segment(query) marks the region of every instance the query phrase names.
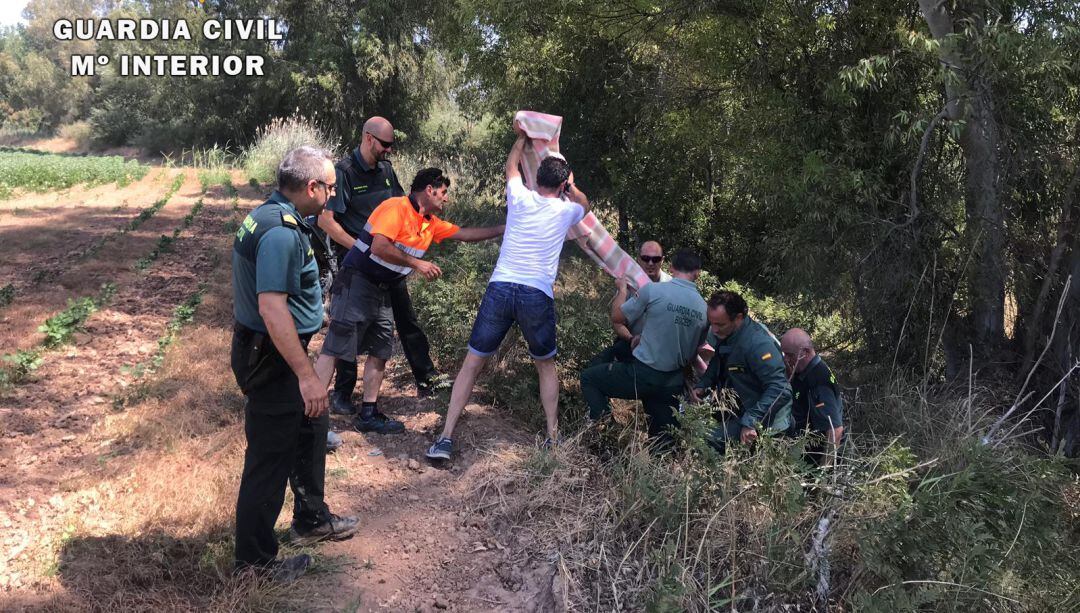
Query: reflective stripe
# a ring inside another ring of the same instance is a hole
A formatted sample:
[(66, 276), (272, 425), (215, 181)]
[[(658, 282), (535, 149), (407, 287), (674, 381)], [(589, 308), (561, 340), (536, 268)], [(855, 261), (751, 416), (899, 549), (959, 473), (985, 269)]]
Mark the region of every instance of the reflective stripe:
[(404, 275), (407, 275), (412, 272), (412, 268), (393, 264), (379, 257), (372, 253), (369, 253), (368, 256), (372, 262), (376, 263), (388, 269)]

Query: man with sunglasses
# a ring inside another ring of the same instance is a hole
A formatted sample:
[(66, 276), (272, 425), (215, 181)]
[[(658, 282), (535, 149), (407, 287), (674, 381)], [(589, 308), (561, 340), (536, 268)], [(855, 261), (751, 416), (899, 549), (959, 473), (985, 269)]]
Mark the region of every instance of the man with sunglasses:
[[(632, 358), (632, 352), (640, 340), (644, 320), (636, 320), (629, 325), (622, 323), (613, 323), (613, 329), (616, 335), (616, 339), (612, 345), (598, 354), (588, 363), (587, 368), (593, 366), (615, 362), (630, 362)], [(663, 247), (657, 241), (646, 241), (640, 247), (637, 262), (652, 282), (666, 282), (671, 280), (672, 276), (660, 268), (664, 258)], [(637, 293), (630, 287), (628, 298), (633, 298)]]
[[(342, 261), (363, 231), (373, 210), (385, 200), (406, 195), (387, 156), (394, 150), (394, 128), (386, 118), (375, 116), (366, 121), (362, 129), (361, 142), (351, 153), (336, 164), (338, 187), (336, 195), (329, 201), (319, 220), (319, 227), (331, 238), (338, 263)], [(401, 279), (389, 288), (394, 320), (404, 353), (415, 378), (419, 395), (428, 395), (434, 391), (438, 375), (431, 359), (429, 342), (417, 319), (405, 280)], [(339, 361), (330, 410), (338, 414), (351, 415), (360, 412), (351, 399), (357, 380), (356, 362)], [(390, 433), (403, 431), (401, 424), (378, 416), (366, 416), (361, 413), (358, 427), (364, 432)]]

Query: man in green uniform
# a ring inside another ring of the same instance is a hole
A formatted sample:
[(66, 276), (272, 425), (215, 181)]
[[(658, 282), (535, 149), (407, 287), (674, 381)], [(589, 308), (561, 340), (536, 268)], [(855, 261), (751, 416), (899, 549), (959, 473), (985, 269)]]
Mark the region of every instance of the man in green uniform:
[[(640, 340), (641, 328), (644, 320), (638, 320), (634, 325), (629, 327), (623, 324), (613, 324), (613, 329), (617, 338), (612, 345), (598, 354), (589, 362), (588, 367), (617, 361), (627, 362), (632, 360), (632, 350)], [(637, 262), (653, 283), (670, 281), (673, 277), (661, 268), (661, 264), (664, 258), (664, 253), (661, 245), (655, 241), (646, 241), (640, 247)], [(632, 298), (635, 294), (634, 289), (629, 289), (628, 297)]]
[(695, 401), (701, 401), (709, 392), (719, 387), (733, 390), (738, 400), (737, 414), (726, 412), (719, 417), (721, 423), (713, 432), (713, 443), (721, 449), (728, 440), (736, 439), (747, 445), (757, 439), (759, 427), (784, 432), (790, 427), (791, 393), (779, 344), (766, 327), (750, 318), (745, 300), (735, 292), (723, 290), (713, 294), (708, 301), (708, 318), (711, 330), (708, 341), (716, 352), (701, 380), (691, 393)]
[(306, 352), (307, 342), (322, 326), (323, 312), (318, 268), (311, 243), (313, 231), (303, 218), (319, 212), (336, 187), (335, 169), (327, 152), (311, 147), (297, 147), (286, 154), (278, 169), (278, 190), (247, 216), (236, 234), (232, 255), (235, 323), (230, 366), (246, 399), (245, 412), (246, 453), (237, 502), (235, 559), (237, 569), (253, 567), (280, 581), (289, 582), (303, 574), (312, 559), (306, 554), (277, 561), (278, 546), (273, 528), (284, 501), (286, 482), (291, 483), (295, 501), (290, 539), (303, 544), (324, 539), (345, 539), (356, 531), (357, 518), (332, 515), (324, 501), (325, 460), (328, 424), (326, 386), (321, 383)]
[(581, 389), (589, 408), (589, 418), (596, 421), (610, 411), (610, 398), (641, 399), (648, 419), (648, 433), (663, 445), (671, 442), (667, 429), (678, 424), (673, 413), (684, 386), (684, 369), (693, 359), (707, 332), (706, 305), (695, 284), (701, 268), (701, 258), (688, 250), (679, 250), (672, 261), (672, 281), (665, 283), (651, 283), (641, 288), (635, 297), (627, 300), (627, 281), (620, 278), (611, 313), (612, 323), (630, 326), (641, 324), (640, 340), (632, 352), (632, 359), (628, 362), (613, 362), (589, 367), (581, 373)]
[[(393, 151), (395, 137), (392, 124), (384, 118), (376, 116), (369, 119), (363, 124), (361, 141), (355, 149), (335, 164), (340, 187), (319, 217), (318, 225), (330, 238), (339, 265), (364, 231), (369, 217), (376, 207), (387, 199), (406, 195), (387, 156)], [(430, 344), (417, 319), (405, 278), (390, 286), (390, 300), (395, 324), (404, 354), (416, 381), (419, 395), (428, 395), (434, 391), (438, 376), (430, 356)], [(404, 431), (403, 424), (378, 412), (368, 415), (351, 401), (357, 380), (357, 363), (342, 360), (338, 362), (331, 407), (332, 412), (349, 415), (358, 414), (358, 424), (363, 432), (393, 433)]]
[[(801, 328), (792, 328), (781, 337), (781, 348), (793, 391), (792, 423), (788, 433), (794, 436), (810, 431), (819, 435), (834, 449), (842, 442), (844, 433), (842, 396), (836, 378), (824, 360), (817, 354), (810, 336)], [(818, 442), (811, 442), (807, 449), (808, 459), (818, 465), (823, 465), (832, 455), (826, 447)]]

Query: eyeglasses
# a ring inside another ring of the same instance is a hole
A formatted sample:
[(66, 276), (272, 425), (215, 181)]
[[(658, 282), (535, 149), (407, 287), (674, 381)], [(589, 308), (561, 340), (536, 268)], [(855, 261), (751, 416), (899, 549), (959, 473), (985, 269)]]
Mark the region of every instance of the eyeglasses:
[(370, 132), (366, 132), (370, 136), (386, 149), (392, 149), (394, 146), (394, 141), (386, 141), (381, 139)]
[(644, 263), (658, 264), (664, 260), (664, 256), (655, 256), (639, 255), (639, 257)]
[(319, 180), (315, 180), (316, 183), (322, 185), (326, 189), (328, 194), (336, 194), (336, 183), (329, 183)]

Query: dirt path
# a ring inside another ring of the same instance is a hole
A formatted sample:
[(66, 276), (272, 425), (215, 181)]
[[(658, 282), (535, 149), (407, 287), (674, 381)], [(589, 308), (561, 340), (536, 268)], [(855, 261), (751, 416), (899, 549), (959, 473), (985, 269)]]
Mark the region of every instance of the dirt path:
[[(422, 457), (438, 427), (447, 398), (418, 399), (400, 356), (392, 363), (380, 408), (406, 422), (407, 432), (395, 436), (363, 435), (352, 431), (346, 418), (332, 420), (347, 442), (327, 463), (328, 502), (336, 513), (360, 515), (362, 528), (353, 540), (322, 544), (315, 550), (319, 568), (288, 594), (265, 594), (261, 587), (239, 584), (225, 574), (231, 559), (231, 522), (243, 451), (242, 402), (227, 370), (231, 315), (228, 226), (239, 218), (231, 199), (221, 192), (203, 197), (205, 208), (175, 246), (140, 274), (131, 268), (160, 234), (170, 231), (198, 197), (187, 184), (177, 196), (177, 206), (140, 236), (106, 251), (80, 274), (114, 272), (118, 291), (108, 306), (92, 316), (73, 343), (50, 353), (33, 380), (0, 396), (0, 601), (17, 610), (223, 610), (276, 608), (322, 611), (532, 611), (552, 608), (550, 562), (525, 555), (531, 536), (526, 532), (507, 539), (505, 527), (489, 525), (479, 496), (496, 478), (507, 492), (503, 467), (533, 450), (536, 440), (500, 411), (472, 404), (460, 427), (455, 462), (436, 469)], [(139, 380), (130, 367), (150, 362), (177, 307), (202, 287), (206, 292), (196, 318), (170, 349), (160, 373)], [(237, 209), (244, 212), (259, 203), (259, 194), (244, 188)], [(287, 531), (291, 505), (287, 501), (278, 526)]]

